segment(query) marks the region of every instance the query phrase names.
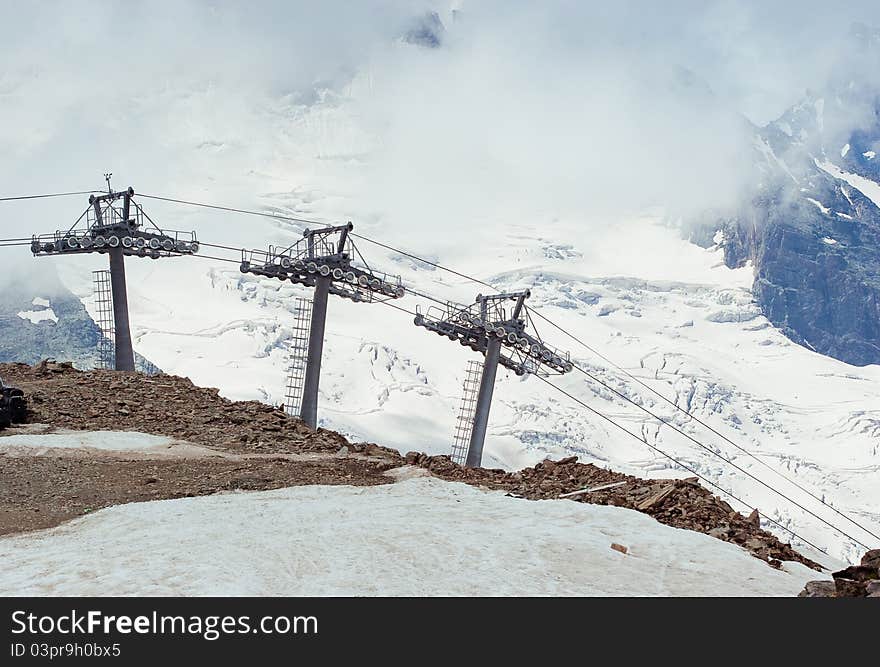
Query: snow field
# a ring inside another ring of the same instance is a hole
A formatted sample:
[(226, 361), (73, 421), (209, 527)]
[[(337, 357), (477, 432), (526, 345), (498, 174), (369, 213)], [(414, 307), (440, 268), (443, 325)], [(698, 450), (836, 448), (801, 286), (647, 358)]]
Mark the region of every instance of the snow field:
[[(423, 476), (377, 487), (310, 486), (263, 492), (229, 494), (115, 506), (47, 531), (0, 538), (0, 592), (5, 595), (402, 595), (749, 596), (796, 596), (806, 581), (823, 576), (798, 564), (788, 563), (778, 572), (735, 546), (698, 533), (667, 527), (636, 511), (564, 501), (527, 501)], [(628, 547), (627, 555), (610, 548), (612, 541)]]

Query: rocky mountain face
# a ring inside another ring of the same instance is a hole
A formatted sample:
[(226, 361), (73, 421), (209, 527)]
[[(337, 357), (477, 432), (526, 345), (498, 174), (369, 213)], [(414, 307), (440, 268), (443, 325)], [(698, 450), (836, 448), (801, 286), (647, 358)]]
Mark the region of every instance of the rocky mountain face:
[(99, 328), (89, 315), (81, 301), (62, 284), (53, 270), (49, 268), (37, 276), (21, 271), (13, 271), (6, 276), (7, 283), (0, 292), (0, 361), (17, 361), (34, 364), (45, 358), (54, 358), (71, 362), (79, 368), (93, 368), (99, 363), (97, 345), (101, 337)]
[(413, 21), (412, 26), (407, 30), (403, 36), (403, 40), (409, 43), (428, 48), (439, 48), (442, 44), (446, 34), (446, 30), (439, 16), (436, 12), (427, 12)]
[[(648, 514), (664, 524), (703, 533), (740, 546), (775, 568), (783, 561), (796, 561), (818, 570), (819, 566), (761, 527), (757, 511), (747, 518), (700, 484), (697, 478), (678, 480), (640, 478), (577, 462), (575, 455), (556, 461), (547, 460), (513, 474), (499, 470), (466, 468), (451, 461), (448, 456), (431, 456), (415, 451), (402, 455), (395, 450), (372, 443), (352, 443), (340, 434), (323, 429), (312, 431), (301, 421), (285, 414), (282, 410), (255, 401), (235, 402), (220, 397), (216, 389), (195, 386), (190, 380), (168, 374), (154, 378), (103, 371), (80, 372), (65, 364), (48, 363), (32, 367), (21, 364), (0, 366), (0, 371), (25, 390), (30, 398), (32, 423), (86, 431), (113, 429), (167, 436), (200, 445), (219, 454), (270, 456), (277, 469), (261, 468), (257, 479), (238, 476), (218, 482), (204, 478), (196, 480), (197, 493), (183, 485), (165, 489), (156, 475), (148, 478), (152, 489), (144, 489), (144, 478), (135, 479), (124, 501), (132, 501), (131, 493), (140, 493), (152, 500), (148, 491), (159, 489), (170, 495), (202, 495), (236, 488), (251, 489), (276, 488), (293, 482), (288, 471), (294, 462), (285, 456), (309, 453), (313, 457), (307, 464), (323, 459), (324, 479), (312, 477), (309, 483), (373, 484), (383, 481), (373, 473), (408, 465), (425, 469), (438, 478), (506, 492), (512, 496), (534, 500), (562, 499), (623, 507)], [(113, 479), (127, 468), (116, 461)], [(333, 467), (344, 467), (346, 478), (332, 473)], [(15, 513), (20, 515), (21, 494), (15, 496)], [(112, 497), (95, 501), (98, 505), (115, 504)], [(369, 457), (356, 472), (353, 465), (361, 457)], [(68, 461), (64, 474), (77, 476), (76, 472)], [(246, 463), (239, 457), (236, 470)], [(109, 494), (101, 485), (100, 496)]]
[[(880, 163), (871, 147), (880, 143), (880, 94), (850, 89), (819, 96), (812, 94), (773, 123), (754, 132), (755, 189), (736, 212), (711, 215), (698, 222), (691, 239), (705, 247), (721, 244), (729, 268), (752, 262), (755, 271), (754, 294), (766, 317), (792, 340), (818, 352), (855, 365), (880, 364), (880, 199), (872, 188), (880, 179)], [(867, 101), (869, 122), (846, 135), (828, 128), (843, 128), (852, 109), (864, 109)]]
[[(33, 364), (48, 358), (69, 362), (79, 369), (92, 369), (99, 365), (98, 343), (102, 336), (100, 329), (87, 311), (81, 300), (62, 284), (53, 268), (43, 262), (39, 272), (12, 269), (7, 271), (0, 294), (0, 362), (19, 362)], [(137, 369), (150, 375), (159, 371), (153, 364), (136, 354)]]

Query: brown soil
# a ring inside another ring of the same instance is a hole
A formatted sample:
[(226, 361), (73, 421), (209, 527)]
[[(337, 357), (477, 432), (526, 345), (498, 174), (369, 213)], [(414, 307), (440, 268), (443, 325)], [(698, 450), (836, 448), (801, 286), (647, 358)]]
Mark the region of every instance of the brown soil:
[(18, 457), (0, 456), (0, 535), (51, 527), (105, 507), (132, 502), (206, 495), (236, 490), (263, 490), (302, 485), (322, 484), (373, 485), (392, 481), (382, 473), (388, 467), (379, 462), (352, 458), (315, 461), (294, 461), (275, 458), (239, 461), (216, 458), (177, 458), (133, 460), (124, 456), (100, 456), (89, 458), (68, 455), (61, 457)]
[(383, 472), (409, 463), (426, 469), (441, 478), (499, 490), (530, 499), (551, 498), (608, 483), (624, 482), (618, 487), (571, 497), (576, 501), (625, 507), (643, 512), (668, 525), (698, 531), (741, 546), (774, 567), (784, 560), (798, 561), (816, 569), (822, 569), (761, 528), (755, 515), (747, 518), (693, 480), (644, 480), (576, 462), (574, 457), (556, 462), (547, 461), (516, 473), (459, 467), (444, 456), (428, 456), (414, 452), (403, 457), (396, 451), (373, 444), (353, 444), (337, 433), (321, 429), (315, 432), (277, 408), (254, 402), (234, 402), (221, 398), (216, 389), (195, 387), (188, 379), (166, 375), (152, 376), (106, 371), (77, 372), (67, 364), (43, 363), (35, 367), (19, 364), (0, 364), (0, 376), (30, 395), (30, 421), (63, 429), (133, 431), (167, 436), (206, 447), (221, 455), (189, 458), (137, 455), (78, 454), (47, 457), (0, 456), (0, 534), (47, 527), (98, 508), (128, 502), (208, 494), (238, 489), (256, 490), (306, 484), (378, 484), (390, 481)]
[(348, 442), (340, 434), (322, 429), (312, 433), (300, 420), (288, 417), (283, 410), (254, 401), (232, 402), (220, 397), (218, 389), (197, 387), (188, 379), (169, 375), (145, 376), (140, 374), (100, 370), (79, 372), (67, 364), (42, 363), (34, 367), (23, 364), (0, 364), (0, 378), (24, 390), (29, 395), (30, 421), (75, 430), (99, 430), (136, 431), (168, 436), (216, 449), (240, 452), (273, 452), (335, 451)]

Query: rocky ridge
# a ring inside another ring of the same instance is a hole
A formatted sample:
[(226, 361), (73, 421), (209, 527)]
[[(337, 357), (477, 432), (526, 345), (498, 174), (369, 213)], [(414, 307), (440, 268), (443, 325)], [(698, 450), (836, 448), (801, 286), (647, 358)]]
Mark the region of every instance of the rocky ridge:
[(698, 531), (738, 545), (777, 568), (785, 560), (793, 560), (818, 569), (817, 565), (799, 554), (770, 533), (760, 528), (760, 517), (756, 511), (746, 518), (728, 504), (700, 485), (697, 478), (653, 480), (647, 480), (576, 462), (578, 457), (570, 457), (557, 461), (546, 460), (533, 467), (510, 473), (501, 470), (465, 468), (454, 463), (446, 456), (432, 456), (411, 452), (406, 455), (406, 462), (426, 468), (438, 477), (506, 491), (512, 495), (533, 500), (553, 499), (564, 497), (580, 502), (617, 506), (646, 513), (662, 523), (680, 528)]
[(833, 573), (833, 581), (809, 581), (798, 597), (867, 597), (880, 598), (880, 549), (874, 549), (865, 553), (859, 565), (849, 567)]

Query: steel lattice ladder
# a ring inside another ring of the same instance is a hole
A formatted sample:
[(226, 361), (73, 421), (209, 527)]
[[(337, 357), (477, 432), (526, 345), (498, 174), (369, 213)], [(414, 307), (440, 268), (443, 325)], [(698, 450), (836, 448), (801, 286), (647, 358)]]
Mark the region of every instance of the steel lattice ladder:
[(482, 373), (482, 362), (470, 360), (466, 369), (461, 402), (452, 446), (451, 459), (458, 464), (464, 465), (467, 457), (474, 420), (477, 396)]
[(97, 315), (97, 323), (102, 335), (98, 342), (99, 367), (111, 370), (115, 368), (115, 339), (114, 318), (110, 272), (109, 270), (93, 271), (93, 283), (95, 303)]
[(313, 300), (305, 298), (297, 298), (295, 310), (296, 314), (293, 333), (289, 347), (289, 364), (288, 377), (285, 398), (285, 411), (292, 416), (300, 416), (308, 352), (308, 347)]

